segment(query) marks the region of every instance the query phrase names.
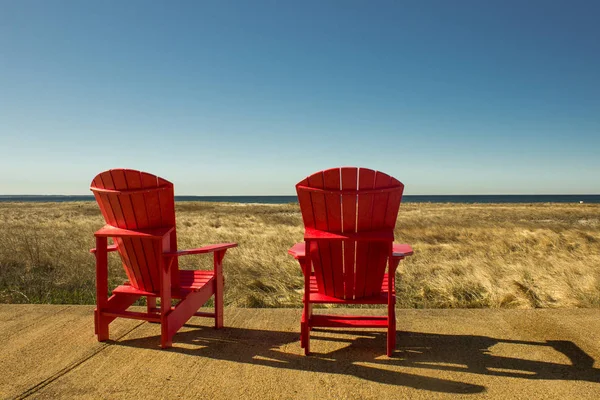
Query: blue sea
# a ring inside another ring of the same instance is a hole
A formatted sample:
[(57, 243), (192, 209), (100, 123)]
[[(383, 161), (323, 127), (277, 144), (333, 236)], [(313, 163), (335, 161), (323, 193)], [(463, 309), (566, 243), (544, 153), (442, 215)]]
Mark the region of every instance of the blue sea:
[[(532, 203), (581, 203), (600, 203), (600, 194), (591, 195), (586, 195), (407, 195), (403, 196), (403, 202), (410, 203)], [(297, 196), (175, 196), (176, 201), (226, 202), (241, 203), (278, 204), (297, 203)], [(0, 202), (60, 202), (83, 201), (94, 201), (94, 197), (90, 195), (71, 196), (51, 195), (0, 195)]]

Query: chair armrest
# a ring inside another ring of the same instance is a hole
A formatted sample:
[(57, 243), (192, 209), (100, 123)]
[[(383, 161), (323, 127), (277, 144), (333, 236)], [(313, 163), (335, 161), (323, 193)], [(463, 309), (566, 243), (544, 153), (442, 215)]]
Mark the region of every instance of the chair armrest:
[(312, 228), (305, 228), (304, 240), (341, 240), (364, 241), (385, 241), (392, 242), (394, 239), (393, 231), (391, 230), (368, 231), (364, 232), (350, 232), (346, 233), (336, 232), (330, 232), (319, 230)]
[(393, 244), (392, 253), (392, 257), (395, 258), (403, 258), (407, 256), (413, 255), (413, 250), (411, 246), (407, 244), (399, 244), (395, 243)]
[(163, 253), (163, 256), (170, 257), (177, 257), (186, 255), (201, 254), (209, 253), (214, 252), (225, 250), (239, 246), (237, 243), (222, 243), (220, 244), (215, 244), (193, 249), (182, 250), (171, 252)]
[[(118, 249), (116, 244), (112, 244), (114, 245), (107, 246), (107, 252), (113, 252), (118, 250)], [(92, 248), (91, 250), (90, 248), (90, 253), (95, 254), (96, 252), (96, 248)]]
[(305, 251), (305, 243), (297, 243), (288, 250), (288, 254), (292, 255), (294, 258), (298, 260), (303, 258), (306, 256)]
[[(394, 243), (392, 251), (393, 251), (392, 257), (403, 258), (407, 256), (413, 255), (413, 250), (411, 246), (407, 244), (398, 244)], [(297, 243), (288, 250), (288, 254), (292, 255), (296, 259), (300, 259), (306, 257), (305, 250), (305, 243)]]
[(96, 237), (120, 237), (139, 238), (143, 238), (155, 240), (162, 240), (164, 236), (171, 233), (174, 229), (174, 227), (159, 228), (153, 229), (147, 229), (131, 230), (120, 228), (114, 227), (110, 225), (105, 225), (104, 227), (94, 233)]

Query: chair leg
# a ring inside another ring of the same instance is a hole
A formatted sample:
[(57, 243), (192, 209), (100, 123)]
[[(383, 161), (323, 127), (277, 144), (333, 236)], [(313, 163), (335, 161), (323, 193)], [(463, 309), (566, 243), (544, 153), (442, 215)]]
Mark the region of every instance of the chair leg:
[(307, 321), (304, 325), (304, 329), (302, 329), (303, 339), (304, 344), (303, 348), (304, 348), (305, 355), (310, 355), (310, 329)]
[(156, 312), (156, 303), (157, 305), (156, 298), (154, 297), (147, 297), (147, 312), (150, 313)]
[(161, 316), (161, 348), (168, 348), (172, 347), (172, 334), (171, 336), (169, 335), (168, 326), (168, 320), (167, 316)]
[(305, 351), (305, 355), (310, 355), (310, 330), (311, 332), (310, 324), (310, 320), (312, 316), (312, 303), (306, 303), (303, 312), (303, 316), (301, 330), (301, 346)]
[(300, 344), (301, 348), (304, 348), (305, 346), (305, 332), (304, 334), (305, 327), (305, 323), (303, 322), (301, 322), (301, 327), (300, 340)]
[[(156, 306), (157, 302), (155, 297), (147, 297), (147, 312), (150, 313), (155, 313), (160, 311)], [(156, 324), (159, 322), (148, 322), (152, 324)]]
[(222, 261), (226, 251), (214, 252), (214, 273), (215, 271), (214, 280), (214, 295), (215, 317), (215, 329), (223, 328), (224, 324), (224, 308), (223, 299), (224, 283), (224, 279), (222, 271)]
[(392, 257), (390, 253), (388, 276), (388, 322), (387, 345), (387, 356), (391, 357), (395, 351), (396, 345), (396, 325), (395, 306), (396, 302), (395, 291), (396, 270), (400, 260), (401, 259)]
[(108, 299), (108, 272), (107, 249), (107, 237), (96, 237), (96, 251), (95, 255), (96, 259), (96, 298), (95, 321), (95, 331), (98, 341), (102, 342), (109, 339), (109, 320), (105, 317), (102, 316), (100, 311), (105, 309), (107, 307)]
[[(312, 312), (312, 305), (310, 302), (310, 287), (311, 265), (310, 257), (299, 260), (303, 273), (304, 279), (303, 309), (301, 323), (301, 348), (304, 348), (305, 355), (310, 355), (310, 327)], [(306, 249), (310, 249), (310, 242), (305, 242)], [(307, 251), (307, 255), (311, 253)]]
[(104, 317), (102, 317), (97, 308), (95, 311), (95, 332), (97, 336), (97, 339), (100, 343), (109, 339), (109, 324)]
[(172, 339), (174, 332), (170, 334), (169, 331), (169, 325), (171, 313), (172, 298), (171, 295), (171, 272), (164, 268), (163, 259), (161, 259), (159, 265), (161, 273), (161, 282), (160, 280), (161, 288), (160, 292), (161, 306), (160, 314), (161, 328), (161, 348), (167, 348), (172, 347)]
[[(223, 285), (221, 283), (221, 290), (216, 291), (214, 296), (215, 318), (215, 329), (223, 328), (224, 324), (224, 314), (223, 297), (223, 293), (222, 289)], [(218, 284), (217, 282), (217, 286), (219, 286)]]
[(387, 344), (387, 356), (390, 357), (392, 356), (395, 350), (396, 346), (396, 328), (395, 307), (393, 303), (388, 306), (388, 321)]

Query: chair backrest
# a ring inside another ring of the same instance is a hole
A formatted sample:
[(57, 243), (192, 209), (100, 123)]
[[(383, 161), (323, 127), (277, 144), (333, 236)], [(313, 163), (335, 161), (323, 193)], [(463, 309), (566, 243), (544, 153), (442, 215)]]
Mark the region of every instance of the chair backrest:
[[(311, 228), (334, 233), (357, 233), (373, 231), (383, 231), (390, 232), (392, 237), (403, 192), (404, 186), (400, 181), (384, 173), (364, 168), (342, 167), (318, 172), (299, 182), (296, 186), (300, 206), (305, 228)], [(310, 257), (317, 283), (319, 293), (342, 299), (359, 299), (380, 294), (386, 266), (391, 251), (392, 241), (371, 242), (340, 240), (313, 240), (310, 246)]]
[[(98, 174), (93, 180), (90, 187), (95, 197), (107, 224), (115, 227), (132, 230), (171, 227), (175, 227), (174, 191), (173, 184), (152, 174), (128, 169), (113, 169)], [(159, 292), (159, 261), (161, 256), (159, 243), (148, 239), (132, 238), (123, 239), (113, 238), (117, 245), (125, 271), (132, 286), (139, 289), (151, 292)], [(177, 249), (175, 229), (171, 235), (170, 249)], [(173, 269), (177, 271), (177, 265), (173, 265)], [(176, 283), (172, 282), (173, 287)]]

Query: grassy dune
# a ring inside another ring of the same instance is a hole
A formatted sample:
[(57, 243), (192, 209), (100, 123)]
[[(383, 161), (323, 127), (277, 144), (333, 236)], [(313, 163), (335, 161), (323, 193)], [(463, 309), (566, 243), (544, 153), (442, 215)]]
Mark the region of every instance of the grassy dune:
[[(415, 255), (401, 263), (397, 290), (399, 307), (435, 308), (454, 307), (495, 307), (518, 308), (551, 307), (600, 307), (600, 204), (528, 204), (506, 205), (421, 204), (402, 204), (396, 228), (396, 241), (413, 244)], [(0, 203), (0, 302), (17, 303), (94, 303), (94, 260), (87, 250), (94, 245), (93, 232), (104, 223), (95, 203)], [(226, 288), (225, 305), (248, 307), (300, 307), (302, 279), (298, 265), (287, 253), (287, 249), (302, 238), (303, 230), (298, 205), (251, 205), (184, 202), (177, 204), (179, 248), (186, 248), (224, 241), (237, 241), (241, 247), (229, 251), (225, 259)], [(110, 255), (111, 285), (117, 285), (125, 279), (117, 255)], [(183, 267), (211, 267), (212, 258), (206, 256), (182, 257)]]

